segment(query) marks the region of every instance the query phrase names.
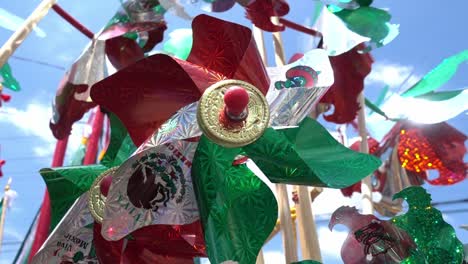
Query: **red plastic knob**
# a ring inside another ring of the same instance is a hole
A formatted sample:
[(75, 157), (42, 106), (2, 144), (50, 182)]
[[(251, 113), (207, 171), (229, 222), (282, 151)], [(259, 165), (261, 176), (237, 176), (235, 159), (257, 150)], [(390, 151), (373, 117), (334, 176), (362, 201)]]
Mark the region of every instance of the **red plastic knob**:
[(112, 175), (107, 175), (101, 180), (100, 184), (100, 188), (101, 194), (107, 197), (110, 187), (110, 186), (112, 182)]
[(241, 118), (244, 114), (248, 104), (249, 100), (249, 96), (246, 90), (242, 87), (237, 86), (233, 86), (226, 91), (224, 95), (225, 110), (227, 115), (232, 118), (236, 119)]

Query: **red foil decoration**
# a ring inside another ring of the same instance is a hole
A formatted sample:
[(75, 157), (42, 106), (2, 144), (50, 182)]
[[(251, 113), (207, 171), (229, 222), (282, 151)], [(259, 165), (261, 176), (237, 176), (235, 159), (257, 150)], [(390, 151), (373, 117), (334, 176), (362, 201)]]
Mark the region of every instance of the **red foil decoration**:
[(427, 174), (422, 174), (426, 181), (434, 185), (452, 185), (465, 179), (467, 175), (467, 166), (463, 160), (467, 150), (464, 143), (467, 137), (462, 133), (446, 123), (442, 123), (427, 125), (417, 125), (406, 122), (400, 131), (398, 147), (398, 153), (401, 164), (405, 169), (418, 173), (430, 170), (439, 170), (439, 177), (433, 180), (427, 179)]
[(330, 60), (334, 73), (334, 83), (320, 101), (320, 103), (334, 104), (334, 113), (330, 115), (324, 115), (324, 119), (328, 121), (340, 124), (349, 123), (354, 120), (359, 109), (359, 105), (357, 101), (358, 95), (363, 91), (365, 78), (370, 72), (373, 59), (369, 53), (362, 54), (357, 52), (365, 47), (361, 44), (347, 52), (337, 56), (330, 56)]
[(200, 222), (198, 221), (191, 224), (179, 226), (159, 225), (148, 226), (137, 230), (127, 237), (117, 241), (107, 241), (101, 235), (101, 225), (97, 223), (94, 224), (94, 245), (96, 250), (96, 254), (100, 263), (115, 263), (138, 264), (143, 263), (166, 264), (193, 264), (193, 257), (206, 257), (205, 246)]
[(335, 211), (332, 215), (329, 225), (331, 231), (335, 225), (340, 224), (347, 226), (349, 229), (349, 233), (345, 241), (342, 246), (341, 253), (342, 260), (346, 264), (377, 263), (399, 263), (410, 255), (411, 250), (415, 250), (416, 246), (410, 236), (403, 230), (394, 225), (391, 221), (383, 221), (377, 218), (373, 215), (360, 215), (355, 207), (342, 206)]
[[(166, 27), (165, 23), (139, 23), (135, 24), (118, 25), (111, 27), (101, 34), (96, 41), (106, 41), (105, 50), (106, 54), (113, 65), (117, 70), (121, 69), (138, 60), (144, 58), (145, 46), (143, 49), (138, 46), (134, 40), (123, 37), (124, 34), (131, 31), (142, 32), (148, 32), (149, 38), (147, 45), (153, 46), (162, 41), (162, 37)], [(77, 65), (75, 62), (70, 71), (66, 73), (62, 80), (56, 93), (55, 104), (56, 118), (55, 122), (50, 122), (50, 127), (54, 136), (58, 139), (63, 139), (70, 134), (71, 128), (74, 123), (82, 118), (87, 111), (97, 105), (93, 102), (81, 100), (74, 98), (78, 94), (82, 94), (87, 93), (90, 88), (88, 83), (71, 83), (72, 79), (70, 75), (77, 71), (79, 67), (83, 67), (83, 65)], [(104, 71), (104, 69), (97, 69)]]
[(0, 159), (0, 177), (4, 177), (2, 176), (4, 175), (2, 171), (2, 167), (6, 164), (6, 161), (2, 159)]
[(127, 67), (115, 74), (97, 83), (92, 87), (91, 96), (95, 102), (115, 113), (123, 122), (136, 145), (140, 145), (146, 139), (163, 123), (182, 107), (198, 100), (206, 89), (211, 85), (223, 79), (236, 79), (248, 82), (255, 86), (266, 95), (269, 85), (269, 80), (250, 30), (243, 26), (218, 19), (205, 15), (199, 15), (193, 21), (193, 46), (190, 54), (186, 61), (176, 59), (166, 55), (158, 54), (145, 58)]
[(271, 22), (271, 17), (281, 17), (287, 15), (289, 12), (289, 6), (286, 1), (282, 0), (257, 0), (252, 3), (246, 6), (247, 18), (256, 26), (261, 29), (265, 31), (273, 32), (284, 31), (285, 27), (284, 25), (276, 25)]

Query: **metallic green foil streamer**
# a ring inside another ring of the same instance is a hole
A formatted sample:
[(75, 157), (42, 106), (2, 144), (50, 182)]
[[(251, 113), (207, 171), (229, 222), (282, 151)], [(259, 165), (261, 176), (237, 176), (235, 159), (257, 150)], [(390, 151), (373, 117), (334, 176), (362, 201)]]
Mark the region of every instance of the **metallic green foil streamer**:
[(39, 170), (47, 186), (51, 201), (51, 223), (50, 230), (53, 230), (77, 198), (87, 191), (88, 191), (95, 179), (103, 172), (112, 167), (119, 165), (131, 155), (136, 149), (123, 125), (118, 118), (112, 114), (110, 115), (111, 125), (111, 140), (105, 155), (100, 165), (72, 166), (53, 168), (46, 168)]
[[(463, 245), (458, 239), (452, 226), (445, 222), (440, 211), (431, 206), (431, 196), (424, 188), (417, 186), (413, 186), (405, 189), (394, 195), (393, 199), (402, 198), (408, 202), (409, 208), (405, 214), (395, 217), (391, 220), (395, 225), (405, 230), (410, 235), (417, 246), (419, 257), (414, 254), (411, 258), (402, 263), (419, 263), (442, 264), (458, 264), (462, 263), (464, 255)], [(425, 261), (420, 260), (421, 255)]]
[(464, 50), (464, 51), (443, 60), (437, 67), (432, 70), (413, 86), (402, 94), (402, 97), (413, 97), (423, 95), (427, 93), (431, 92), (439, 88), (451, 79), (455, 74), (459, 66), (464, 62), (468, 61), (468, 50)]
[(416, 96), (416, 98), (421, 99), (423, 99), (431, 101), (442, 101), (449, 100), (461, 94), (465, 89), (463, 90), (444, 91), (440, 92), (432, 92), (434, 91), (418, 96)]
[(353, 151), (345, 147), (334, 139), (320, 123), (310, 118), (306, 118), (298, 127), (278, 130), (269, 128), (260, 139), (243, 149), (246, 153), (272, 182), (280, 183), (338, 188), (348, 187), (369, 175), (381, 165), (381, 160), (373, 156)]
[(10, 89), (14, 91), (19, 91), (21, 88), (17, 80), (13, 77), (11, 68), (9, 64), (7, 63), (5, 63), (0, 69), (0, 82), (3, 87)]
[(234, 158), (240, 153), (241, 149), (231, 148), (224, 148), (210, 141), (202, 135), (193, 161), (192, 174), (201, 220), (203, 225), (207, 250), (211, 263), (221, 263), (229, 260), (244, 264), (255, 263), (259, 251), (275, 226), (277, 218), (277, 205), (275, 197), (267, 185), (263, 182), (243, 164), (239, 165), (232, 165)]
[(354, 10), (344, 9), (333, 13), (344, 21), (349, 29), (362, 36), (369, 37), (374, 44), (378, 47), (383, 46), (395, 38), (398, 33), (398, 26), (389, 23), (391, 16), (387, 11), (364, 5)]

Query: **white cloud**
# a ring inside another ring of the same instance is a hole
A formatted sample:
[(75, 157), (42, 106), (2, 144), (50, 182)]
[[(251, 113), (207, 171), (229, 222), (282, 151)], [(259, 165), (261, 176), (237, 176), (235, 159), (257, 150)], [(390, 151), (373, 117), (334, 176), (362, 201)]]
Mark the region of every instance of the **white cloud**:
[[(0, 8), (0, 27), (2, 27), (12, 31), (16, 31), (20, 26), (22, 26), (25, 20), (22, 18), (17, 16), (2, 8)], [(44, 38), (46, 37), (46, 33), (41, 29), (37, 26), (32, 30), (36, 33), (38, 37)]]
[[(36, 156), (42, 157), (51, 156), (54, 150), (56, 141), (52, 134), (49, 127), (49, 123), (52, 111), (51, 107), (44, 104), (34, 102), (28, 104), (25, 109), (20, 109), (7, 106), (2, 107), (0, 122), (6, 123), (12, 125), (17, 128), (26, 135), (35, 136), (38, 138), (35, 145), (30, 146)], [(73, 127), (72, 132), (69, 139), (67, 151), (68, 153), (72, 153), (77, 149), (80, 144), (82, 135), (83, 125), (79, 124), (75, 124)]]
[(388, 85), (394, 89), (398, 88), (404, 83), (402, 88), (406, 88), (411, 86), (417, 82), (421, 78), (414, 73), (414, 68), (411, 66), (402, 65), (393, 63), (382, 62), (373, 64), (371, 73), (366, 77), (365, 81), (366, 85), (376, 84), (381, 85)]

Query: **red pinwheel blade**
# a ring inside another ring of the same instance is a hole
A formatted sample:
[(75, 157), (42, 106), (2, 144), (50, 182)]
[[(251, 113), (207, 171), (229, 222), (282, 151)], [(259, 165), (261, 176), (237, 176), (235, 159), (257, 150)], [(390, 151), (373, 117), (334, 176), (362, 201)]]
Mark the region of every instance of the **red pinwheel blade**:
[(266, 95), (269, 85), (269, 79), (254, 40), (250, 29), (241, 25), (236, 24), (205, 15), (199, 15), (194, 19), (192, 24), (193, 32), (193, 44), (191, 52), (187, 60), (189, 62), (219, 73), (229, 79), (236, 79), (248, 82), (255, 86)]
[(201, 95), (201, 93), (190, 77), (180, 65), (173, 59), (167, 55), (157, 54), (141, 60), (125, 68), (113, 75), (95, 84), (91, 90), (91, 96), (94, 101), (117, 115), (125, 125), (132, 139), (137, 146), (144, 142), (158, 127), (182, 107), (198, 100)]
[[(94, 243), (96, 250), (96, 255), (101, 263), (126, 263), (130, 264), (134, 263), (177, 264), (184, 264), (193, 263), (193, 257), (206, 257), (205, 245), (201, 228), (200, 222), (198, 221), (188, 225), (179, 226), (159, 225), (148, 226), (134, 232), (127, 238), (122, 239), (118, 241), (107, 241), (101, 235), (101, 224), (94, 223)], [(187, 241), (186, 236), (193, 238)]]

